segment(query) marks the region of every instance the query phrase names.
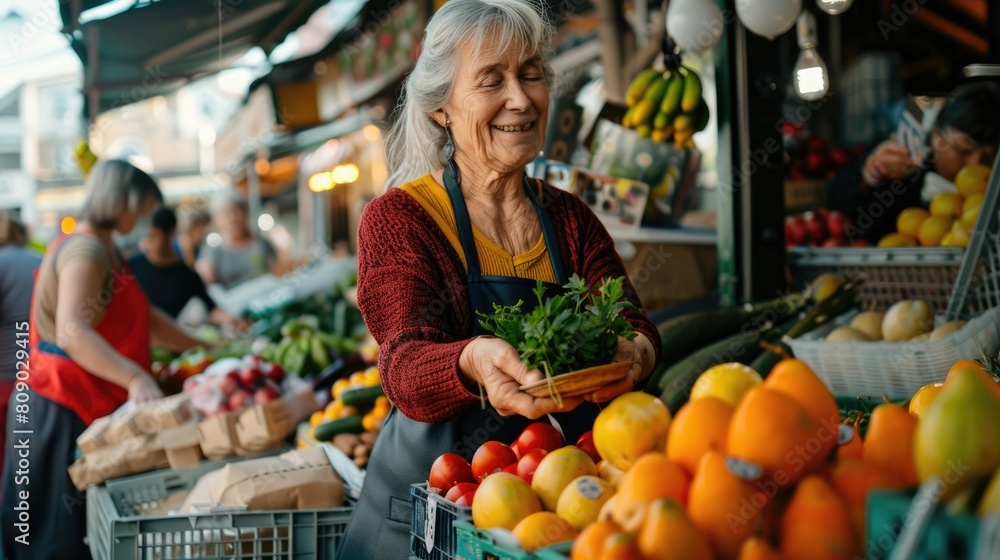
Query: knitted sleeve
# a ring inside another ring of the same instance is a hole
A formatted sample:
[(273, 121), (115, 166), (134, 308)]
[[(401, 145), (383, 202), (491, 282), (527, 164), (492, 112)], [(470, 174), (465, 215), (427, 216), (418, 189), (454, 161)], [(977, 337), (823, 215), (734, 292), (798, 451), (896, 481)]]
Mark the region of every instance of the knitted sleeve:
[(361, 217), (358, 236), (358, 303), (368, 328), (380, 346), (378, 365), (385, 393), (392, 403), (410, 419), (430, 423), (447, 421), (478, 398), (468, 391), (459, 377), (458, 358), (469, 341), (465, 336), (468, 306), (461, 277), (454, 273), (455, 264), (440, 240), (440, 232), (416, 201), (397, 188), (368, 203)]

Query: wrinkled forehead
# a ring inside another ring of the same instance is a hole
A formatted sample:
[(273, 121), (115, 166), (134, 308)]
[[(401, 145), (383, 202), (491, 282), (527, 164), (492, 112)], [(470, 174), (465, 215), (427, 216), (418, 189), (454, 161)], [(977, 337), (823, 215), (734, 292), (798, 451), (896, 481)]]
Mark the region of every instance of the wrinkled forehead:
[(458, 54), (462, 66), (474, 74), (483, 68), (514, 60), (521, 66), (531, 62), (542, 63), (539, 47), (527, 31), (516, 26), (500, 23), (496, 23), (492, 25), (472, 30), (463, 38)]

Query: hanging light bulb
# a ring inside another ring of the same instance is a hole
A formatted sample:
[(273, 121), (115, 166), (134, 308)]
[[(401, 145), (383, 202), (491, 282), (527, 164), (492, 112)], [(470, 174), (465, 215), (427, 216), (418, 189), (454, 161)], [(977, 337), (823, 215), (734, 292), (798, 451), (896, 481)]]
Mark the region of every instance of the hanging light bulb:
[(804, 100), (811, 101), (822, 99), (829, 90), (829, 73), (825, 63), (816, 50), (817, 41), (816, 20), (809, 11), (804, 11), (798, 18), (797, 27), (798, 46), (802, 49), (793, 70), (796, 93)]
[(838, 15), (847, 11), (853, 4), (854, 0), (816, 0), (820, 9), (831, 15)]

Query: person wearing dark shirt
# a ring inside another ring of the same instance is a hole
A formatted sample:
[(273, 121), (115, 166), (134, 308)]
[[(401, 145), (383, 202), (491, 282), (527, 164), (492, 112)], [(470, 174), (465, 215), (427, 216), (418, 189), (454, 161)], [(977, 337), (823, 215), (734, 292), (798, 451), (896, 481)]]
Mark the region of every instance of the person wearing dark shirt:
[(133, 273), (152, 304), (175, 319), (192, 298), (200, 299), (209, 311), (209, 322), (236, 330), (246, 327), (246, 322), (220, 309), (207, 292), (206, 286), (197, 273), (186, 265), (178, 256), (172, 244), (177, 222), (175, 212), (169, 208), (163, 207), (154, 212), (151, 226), (140, 244), (143, 252), (130, 259), (129, 265)]
[(917, 154), (910, 154), (906, 148), (894, 140), (884, 141), (863, 157), (842, 169), (826, 186), (827, 208), (845, 213), (854, 222), (847, 232), (851, 240), (862, 239), (875, 243), (884, 236), (895, 231), (897, 218), (904, 209), (918, 206), (927, 207), (927, 183), (930, 175), (935, 174), (948, 182), (953, 182), (958, 172), (967, 165), (978, 164), (992, 165), (1000, 138), (1000, 123), (995, 116), (1000, 113), (1000, 84), (992, 82), (973, 82), (957, 87), (949, 96), (928, 136), (928, 153), (919, 164)]

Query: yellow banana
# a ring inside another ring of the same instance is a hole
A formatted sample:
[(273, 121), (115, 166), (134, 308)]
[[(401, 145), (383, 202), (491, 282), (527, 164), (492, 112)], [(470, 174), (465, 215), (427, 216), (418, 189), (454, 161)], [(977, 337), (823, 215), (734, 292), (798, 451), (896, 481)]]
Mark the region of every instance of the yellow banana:
[(695, 109), (702, 94), (702, 83), (698, 74), (689, 68), (685, 67), (686, 72), (684, 78), (684, 90), (681, 99), (681, 110), (687, 113), (691, 112)]
[(679, 133), (683, 131), (686, 132), (694, 133), (693, 119), (691, 114), (685, 113), (676, 117), (673, 122), (676, 131)]
[(639, 136), (645, 138), (651, 137), (652, 130), (651, 126), (647, 123), (638, 125), (636, 129)]
[(632, 124), (637, 127), (644, 124), (649, 124), (654, 115), (655, 108), (649, 99), (643, 99), (634, 106), (634, 112), (632, 116)]
[(656, 76), (643, 96), (643, 100), (649, 100), (651, 103), (655, 113), (656, 109), (660, 106), (668, 85), (668, 80), (660, 76)]
[(655, 129), (650, 133), (650, 138), (655, 142), (661, 143), (665, 142), (669, 140), (670, 136), (668, 131), (664, 129)]
[(635, 105), (642, 99), (646, 91), (655, 78), (662, 73), (652, 68), (648, 68), (639, 73), (629, 86), (626, 93), (626, 101), (628, 105)]
[(621, 121), (621, 125), (624, 127), (629, 128), (633, 127), (633, 123), (635, 110), (635, 106), (628, 108), (624, 114)]

